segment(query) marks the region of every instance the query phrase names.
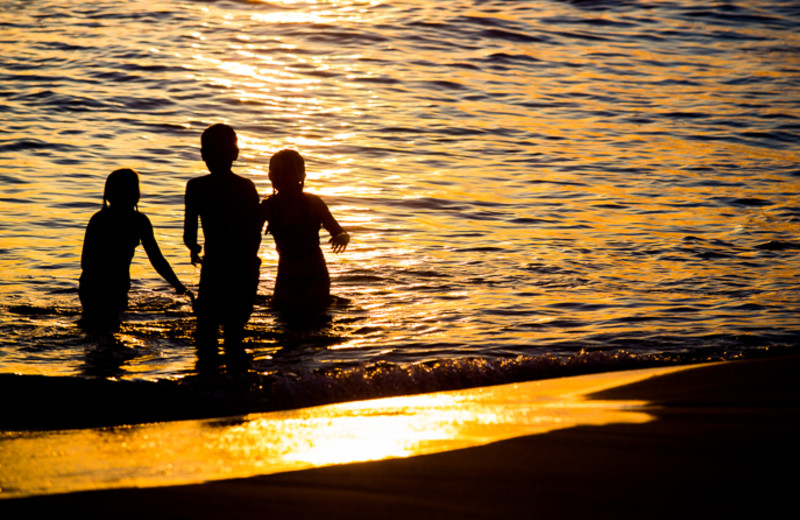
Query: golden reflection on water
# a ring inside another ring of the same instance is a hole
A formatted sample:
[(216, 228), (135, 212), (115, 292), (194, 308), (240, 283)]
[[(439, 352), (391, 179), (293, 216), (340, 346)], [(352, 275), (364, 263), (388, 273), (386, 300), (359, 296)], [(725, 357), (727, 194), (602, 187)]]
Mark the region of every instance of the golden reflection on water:
[[(525, 14), (527, 24), (559, 45), (489, 38), (469, 50), (438, 41), (424, 27), (453, 23), (453, 18), (513, 16), (501, 8), (477, 6), (454, 13), (422, 0), (403, 2), (407, 21), (392, 2), (275, 0), (258, 7), (224, 4), (182, 6), (198, 15), (187, 24), (160, 24), (153, 39), (136, 37), (155, 27), (137, 24), (122, 38), (116, 25), (80, 26), (71, 42), (87, 50), (75, 53), (40, 44), (57, 43), (63, 34), (8, 25), (7, 55), (32, 51), (30, 63), (70, 63), (70, 68), (42, 71), (43, 78), (69, 70), (76, 80), (19, 87), (21, 100), (50, 90), (67, 101), (87, 98), (81, 78), (89, 77), (104, 108), (61, 117), (61, 101), (15, 106), (27, 126), (4, 135), (8, 142), (37, 139), (68, 151), (7, 153), (8, 172), (27, 183), (4, 185), (1, 300), (76, 309), (80, 250), (85, 222), (99, 208), (104, 177), (116, 167), (129, 166), (142, 171), (142, 210), (151, 217), (160, 246), (182, 280), (195, 288), (199, 277), (181, 241), (182, 197), (186, 180), (205, 171), (197, 150), (203, 125), (223, 118), (238, 128), (242, 155), (236, 169), (254, 180), (262, 197), (271, 191), (266, 175), (269, 156), (282, 147), (296, 147), (308, 158), (308, 190), (330, 198), (332, 210), (354, 237), (345, 255), (328, 256), (335, 289), (369, 312), (368, 330), (385, 324), (383, 343), (399, 349), (420, 318), (461, 315), (459, 323), (479, 322), (486, 308), (525, 307), (530, 312), (480, 328), (440, 326), (438, 334), (470, 346), (477, 335), (499, 332), (514, 346), (577, 338), (575, 328), (550, 328), (545, 335), (527, 324), (547, 323), (550, 304), (606, 304), (629, 298), (628, 305), (558, 315), (588, 324), (662, 311), (677, 299), (658, 299), (674, 287), (689, 293), (700, 282), (739, 274), (742, 264), (727, 260), (694, 262), (691, 253), (658, 254), (680, 249), (686, 235), (737, 243), (738, 260), (746, 260), (764, 227), (789, 235), (797, 230), (794, 217), (766, 223), (769, 213), (798, 207), (797, 180), (776, 167), (799, 163), (797, 146), (769, 147), (763, 142), (731, 139), (750, 126), (763, 131), (779, 125), (791, 106), (772, 95), (753, 108), (753, 84), (736, 82), (743, 75), (776, 80), (797, 63), (797, 55), (753, 42), (722, 52), (704, 53), (702, 41), (649, 43), (619, 26), (601, 47), (561, 39), (536, 20), (577, 15), (567, 2), (533, 5)], [(796, 278), (796, 261), (761, 262), (749, 289), (772, 302), (782, 302), (780, 288)], [(552, 291), (527, 266), (533, 262), (549, 267), (582, 264), (576, 275)], [(131, 270), (145, 288), (165, 289), (140, 248)], [(270, 294), (276, 255), (268, 237), (262, 248), (262, 294)], [(97, 81), (96, 72), (114, 77), (119, 67), (136, 69), (140, 65), (160, 66), (134, 77), (153, 81)], [(765, 199), (772, 207), (740, 209), (712, 201), (719, 196)], [(333, 48), (323, 37), (338, 30), (377, 38)], [(439, 272), (453, 290), (412, 277), (414, 269)], [(100, 50), (121, 44), (132, 52), (129, 61), (107, 58)], [(162, 113), (130, 102), (155, 98), (173, 102)], [(717, 308), (716, 285), (689, 304)], [(696, 23), (676, 16), (657, 29), (676, 32)], [(497, 70), (488, 58), (496, 54), (532, 59), (521, 66), (516, 58)], [(371, 280), (340, 283), (352, 271), (377, 273)], [(345, 342), (355, 348), (377, 343), (373, 335)], [(300, 29), (311, 24), (332, 26), (318, 33)], [(785, 48), (793, 48), (797, 38), (786, 34)], [(34, 74), (33, 69), (16, 70), (20, 77)], [(765, 45), (777, 36), (764, 30)], [(426, 197), (446, 207), (426, 206)], [(48, 293), (53, 286), (74, 292)], [(675, 112), (704, 118), (671, 117)]]
[(614, 423), (642, 423), (651, 420), (643, 402), (625, 401), (607, 402), (586, 400), (584, 395), (678, 369), (664, 368), (596, 375), (330, 405), (297, 410), (250, 415), (239, 418), (172, 422), (96, 429), (34, 432), (0, 432), (0, 487), (4, 496), (36, 495), (92, 489), (159, 486), (275, 473), (337, 464), (420, 455), (480, 445), (514, 437), (536, 434), (581, 425), (600, 425)]

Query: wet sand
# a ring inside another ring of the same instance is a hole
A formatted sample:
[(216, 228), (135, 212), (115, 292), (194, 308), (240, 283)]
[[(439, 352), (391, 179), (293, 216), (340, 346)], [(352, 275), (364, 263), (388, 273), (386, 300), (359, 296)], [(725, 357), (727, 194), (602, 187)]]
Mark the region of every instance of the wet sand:
[(606, 400), (648, 400), (655, 420), (645, 423), (578, 427), (498, 442), (489, 445), (415, 457), (351, 464), (197, 485), (87, 492), (0, 501), (0, 514), (5, 518), (51, 513), (82, 518), (371, 518), (770, 518), (794, 509), (798, 463), (800, 459), (800, 357), (727, 362), (696, 367), (599, 392), (591, 398)]

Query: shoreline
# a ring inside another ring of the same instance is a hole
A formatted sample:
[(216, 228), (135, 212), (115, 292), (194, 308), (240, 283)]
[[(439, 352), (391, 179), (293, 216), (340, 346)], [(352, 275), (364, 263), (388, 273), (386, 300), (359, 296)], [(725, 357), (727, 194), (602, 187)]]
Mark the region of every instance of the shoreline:
[(87, 517), (139, 518), (144, 515), (177, 518), (261, 517), (271, 515), (305, 518), (322, 515), (331, 518), (444, 518), (509, 518), (556, 517), (655, 518), (740, 516), (746, 512), (764, 516), (788, 507), (793, 496), (793, 470), (800, 457), (796, 439), (800, 433), (800, 356), (696, 365), (628, 384), (614, 386), (588, 395), (589, 399), (609, 401), (648, 401), (647, 410), (655, 419), (643, 423), (582, 426), (504, 440), (486, 445), (411, 457), (338, 465), (246, 478), (179, 486), (87, 492), (0, 500), (0, 512), (70, 512)]

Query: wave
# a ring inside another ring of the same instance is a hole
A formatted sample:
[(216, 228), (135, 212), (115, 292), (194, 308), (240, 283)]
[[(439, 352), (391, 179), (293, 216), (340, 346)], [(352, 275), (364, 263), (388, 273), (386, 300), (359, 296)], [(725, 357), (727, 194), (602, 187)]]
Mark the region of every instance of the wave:
[[(446, 359), (408, 364), (381, 362), (346, 368), (260, 373), (228, 367), (227, 371), (211, 371), (177, 380), (122, 380), (80, 377), (0, 374), (0, 391), (7, 396), (19, 396), (7, 400), (0, 418), (0, 429), (9, 431), (98, 427), (151, 422), (234, 416), (280, 410), (301, 408), (333, 403), (486, 386), (612, 371), (703, 362), (709, 359), (688, 354), (639, 354), (625, 351), (607, 352), (582, 351), (570, 356), (544, 355), (539, 357), (519, 356), (499, 359), (475, 358)], [(786, 348), (774, 348), (769, 350), (756, 349), (746, 353), (740, 351), (723, 359), (782, 355)]]

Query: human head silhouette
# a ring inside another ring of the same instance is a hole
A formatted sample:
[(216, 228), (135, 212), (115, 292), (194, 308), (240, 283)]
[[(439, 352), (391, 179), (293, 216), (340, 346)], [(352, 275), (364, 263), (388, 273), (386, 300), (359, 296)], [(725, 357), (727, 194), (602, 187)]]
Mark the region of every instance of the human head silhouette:
[(239, 152), (236, 133), (233, 128), (225, 124), (215, 124), (208, 127), (203, 133), (201, 137), (201, 154), (209, 169), (213, 171), (220, 169), (229, 169), (233, 162), (238, 158)]
[(274, 188), (279, 192), (283, 192), (302, 191), (306, 175), (303, 157), (297, 151), (290, 149), (285, 149), (278, 152), (271, 157), (269, 165), (269, 178)]
[(103, 206), (106, 207), (110, 206), (116, 209), (132, 209), (136, 207), (140, 198), (139, 178), (137, 172), (131, 169), (126, 168), (113, 171), (107, 178), (105, 185), (103, 200)]

